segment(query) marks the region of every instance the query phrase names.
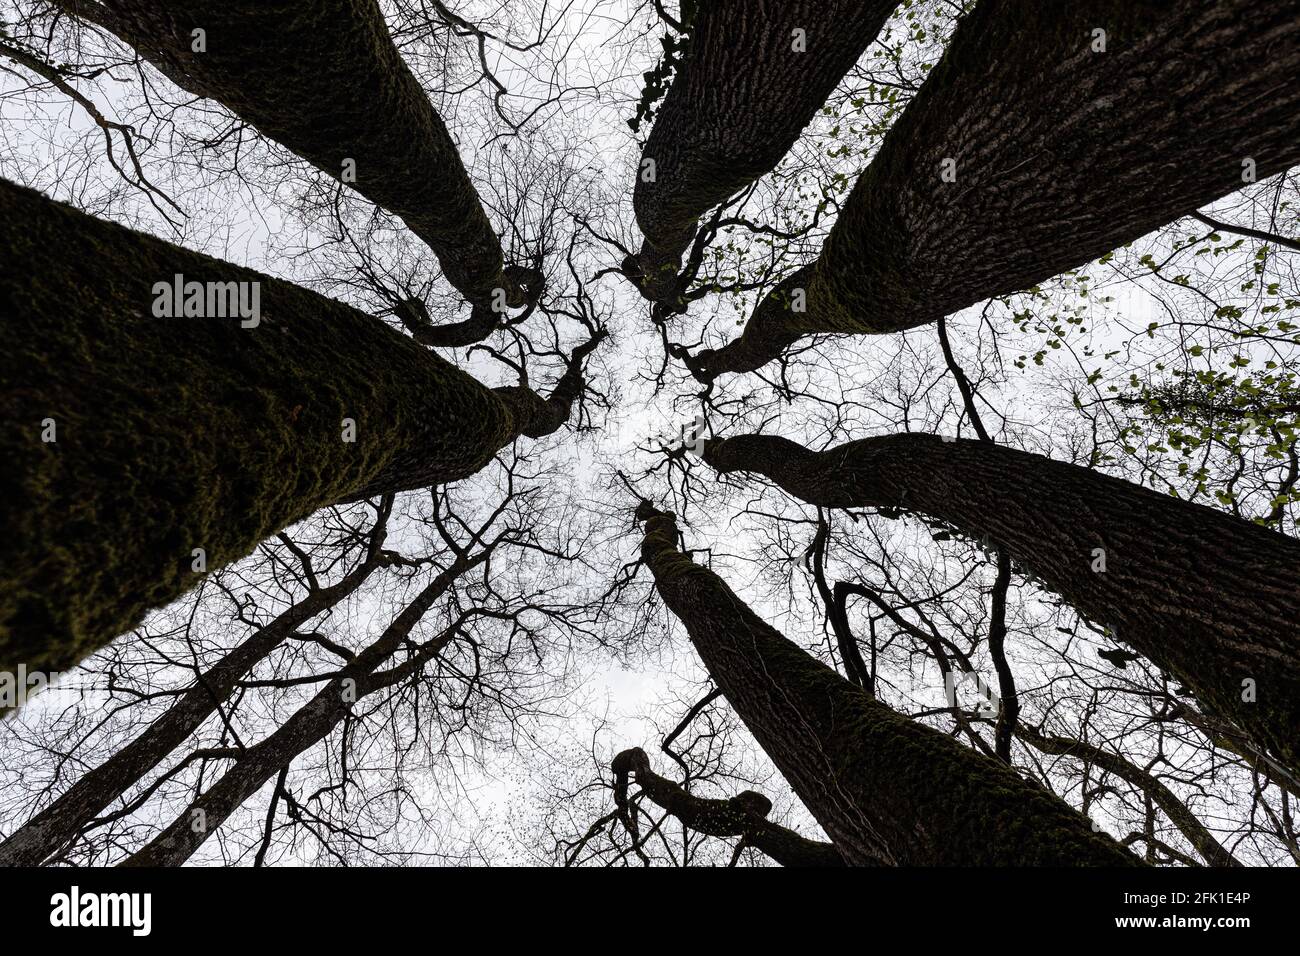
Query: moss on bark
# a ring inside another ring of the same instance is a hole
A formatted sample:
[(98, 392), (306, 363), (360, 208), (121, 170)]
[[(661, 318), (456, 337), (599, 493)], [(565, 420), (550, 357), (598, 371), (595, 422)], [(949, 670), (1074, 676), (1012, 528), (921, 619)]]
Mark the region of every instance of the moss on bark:
[[(70, 666), (197, 582), (193, 549), (203, 548), (208, 571), (247, 554), (261, 539), (320, 507), (366, 493), (427, 486), (471, 475), (532, 423), (528, 407), (483, 385), (374, 318), (307, 290), (84, 215), (29, 190), (0, 181), (0, 311), (7, 343), (0, 360), (0, 397), (9, 423), (1, 439), (0, 501), (0, 669), (58, 670)], [(238, 318), (155, 318), (153, 283), (171, 282), (180, 273), (189, 281), (260, 282), (261, 321), (245, 329)], [(355, 421), (355, 442), (344, 441), (344, 418)], [(56, 441), (42, 441), (46, 419), (53, 421)]]
[(715, 573), (697, 565), (678, 549), (674, 518), (643, 503), (637, 514), (647, 525), (641, 553), (666, 604), (683, 623), (712, 678), (849, 864), (948, 865), (1133, 865), (1138, 861), (1057, 797), (1018, 776), (1003, 763), (985, 758), (937, 731), (899, 715), (810, 656), (753, 613)]

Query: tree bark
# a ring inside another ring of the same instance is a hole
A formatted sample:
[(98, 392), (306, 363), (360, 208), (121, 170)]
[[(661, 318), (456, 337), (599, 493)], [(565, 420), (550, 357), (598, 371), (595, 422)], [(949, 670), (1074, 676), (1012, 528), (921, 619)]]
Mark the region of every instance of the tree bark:
[[(425, 304), (419, 299), (410, 299), (396, 303), (394, 314), (417, 342), (431, 347), (448, 348), (466, 347), (482, 341), (502, 326), (505, 315), (489, 306), (475, 305), (468, 319), (442, 324), (434, 324)], [(535, 303), (540, 295), (544, 279), (539, 270), (516, 266), (506, 266), (503, 272), (507, 288), (516, 291), (525, 303)], [(521, 322), (528, 316), (527, 311), (511, 322)], [(507, 304), (516, 304), (513, 299)]]
[[(645, 239), (639, 255), (626, 267), (648, 299), (658, 301), (675, 295), (677, 273), (700, 216), (773, 169), (881, 29), (899, 0), (714, 0), (701, 6), (690, 25), (690, 48), (684, 63), (670, 86), (644, 149), (634, 192), (634, 210)], [(644, 161), (654, 160), (654, 179), (646, 179)]]
[[(756, 309), (740, 338), (718, 350), (700, 352), (691, 362), (695, 375), (708, 382), (725, 372), (749, 372), (777, 358), (794, 340), (815, 333), (886, 333), (922, 325), (988, 298), (1022, 290), (1090, 260), (1244, 186), (1246, 171), (1261, 180), (1300, 161), (1300, 0), (1261, 5), (1250, 0), (1110, 0), (1062, 4), (1028, 0), (982, 0), (959, 24), (943, 58), (896, 122), (844, 205), (818, 260), (791, 277)], [(789, 301), (792, 287), (805, 289), (804, 311)], [(946, 160), (954, 161), (955, 182), (942, 177)], [(1098, 30), (1105, 30), (1105, 52), (1094, 52)]]
[[(400, 219), (435, 252), (449, 282), (476, 306), (491, 308), (494, 288), (503, 288), (511, 306), (523, 305), (523, 290), (503, 273), (502, 249), (445, 125), (392, 42), (376, 0), (200, 0), (58, 0), (66, 9), (108, 28), (186, 90), (219, 103), (269, 137), (341, 182), (346, 159), (355, 162), (355, 190)], [(205, 30), (203, 51), (195, 51), (195, 29)]]
[(132, 866), (177, 866), (184, 863), (227, 818), (300, 753), (324, 739), (350, 712), (352, 705), (366, 696), (413, 675), (446, 646), (455, 634), (455, 624), (424, 644), (408, 659), (384, 672), (376, 669), (407, 640), (414, 627), (460, 576), (487, 559), (490, 547), (470, 557), (459, 556), (448, 568), (435, 577), (395, 619), (376, 640), (349, 662), (306, 704), (272, 734), (244, 752), (213, 786), (204, 792), (171, 825), (121, 865)]
[(1020, 567), (1190, 689), (1203, 709), (1239, 727), (1290, 770), (1300, 767), (1300, 579), (1300, 542), (1266, 528), (1081, 467), (980, 441), (946, 440), (926, 434), (902, 434), (855, 441), (818, 453), (778, 436), (748, 435), (705, 443), (703, 458), (719, 471), (763, 474), (796, 498), (821, 507), (886, 507), (927, 515), (1008, 553)]
[[(87, 216), (28, 190), (0, 180), (0, 315), (9, 344), (0, 356), (0, 401), (13, 424), (0, 440), (0, 498), (7, 503), (0, 521), (0, 670), (60, 671), (136, 624), (144, 612), (175, 599), (199, 579), (194, 549), (202, 548), (208, 571), (241, 557), (273, 532), (331, 503), (453, 481), (474, 474), (519, 435), (540, 436), (559, 427), (582, 386), (581, 362), (600, 336), (580, 348), (550, 399), (518, 386), (492, 390), (370, 315), (288, 283)], [(260, 322), (244, 328), (239, 318), (154, 317), (154, 282), (171, 283), (176, 274), (195, 282), (244, 282), (260, 290)], [(352, 441), (345, 440), (345, 419), (353, 423)]]
[(676, 520), (643, 502), (637, 516), (647, 524), (641, 553), (667, 606), (682, 621), (713, 680), (851, 866), (881, 862), (900, 865), (1131, 865), (1137, 861), (1106, 836), (1093, 832), (1083, 817), (1056, 797), (1020, 777), (1004, 764), (984, 758), (935, 730), (902, 717), (804, 652), (752, 612), (716, 574), (696, 564), (678, 549)]
[(91, 820), (159, 764), (207, 720), (228, 697), (239, 680), (280, 645), (304, 623), (328, 611), (353, 594), (370, 575), (385, 563), (381, 554), (387, 520), (387, 509), (383, 511), (372, 533), (364, 560), (336, 583), (312, 591), (224, 655), (142, 733), (95, 768), (86, 773), (52, 803), (0, 843), (0, 866), (34, 866), (56, 853), (69, 843)]

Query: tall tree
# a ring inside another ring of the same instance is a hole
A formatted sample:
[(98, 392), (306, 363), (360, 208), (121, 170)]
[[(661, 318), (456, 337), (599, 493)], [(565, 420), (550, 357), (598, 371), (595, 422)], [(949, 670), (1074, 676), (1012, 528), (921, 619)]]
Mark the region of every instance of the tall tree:
[(756, 615), (715, 573), (699, 565), (679, 549), (676, 519), (643, 501), (636, 514), (646, 524), (641, 553), (667, 606), (684, 625), (709, 674), (849, 864), (946, 865), (1127, 865), (1136, 861), (1106, 836), (1093, 832), (1085, 819), (1053, 795), (1018, 776), (1004, 764), (984, 758), (937, 731), (901, 716), (803, 651)]
[(647, 298), (658, 301), (676, 296), (682, 256), (694, 235), (698, 217), (773, 169), (844, 76), (872, 42), (900, 0), (713, 0), (698, 7), (689, 23), (688, 51), (667, 93), (643, 152), (634, 192), (634, 209), (645, 240), (639, 253), (623, 266)]
[[(854, 69), (849, 47), (867, 42), (869, 0), (628, 3), (679, 15), (677, 80), (651, 137), (680, 175), (641, 180), (635, 210), (659, 216), (639, 252), (621, 245), (633, 224), (606, 182), (628, 88), (627, 58), (655, 45), (638, 14), (623, 28), (603, 0), (483, 5), (327, 0), (18, 0), (0, 36), (5, 115), (17, 131), (2, 174), (96, 211), (176, 198), (194, 248), (213, 249), (248, 217), (277, 223), (266, 258), (366, 311), (91, 220), (0, 183), (1, 405), (9, 415), (0, 552), (0, 694), (17, 665), (56, 667), (128, 629), (0, 731), (0, 863), (136, 863), (490, 859), (538, 850), (476, 826), (474, 778), (507, 759), (537, 785), (511, 811), (556, 839), (555, 859), (578, 864), (876, 863), (1134, 862), (1085, 825), (1089, 815), (1152, 864), (1258, 865), (1300, 860), (1295, 781), (1266, 734), (1296, 723), (1294, 708), (1242, 729), (1252, 709), (1294, 693), (1295, 642), (1285, 636), (1296, 553), (1221, 519), (1006, 454), (906, 434), (877, 454), (768, 446), (757, 465), (787, 479), (752, 500), (680, 451), (618, 429), (704, 405), (721, 435), (768, 429), (777, 418), (822, 448), (865, 435), (926, 431), (1033, 437), (1033, 449), (1072, 462), (1119, 461), (1110, 473), (1294, 533), (1300, 509), (1292, 220), (1300, 165), (1016, 298), (1016, 331), (980, 322), (969, 342), (896, 335), (849, 362), (812, 362), (703, 397), (666, 369), (702, 346), (671, 344), (668, 316), (784, 281), (759, 309), (889, 329), (1013, 280), (1146, 215), (1221, 173), (1266, 175), (1268, 157), (1224, 153), (1287, 132), (1294, 91), (1267, 86), (1294, 46), (1294, 28), (1237, 0), (1163, 0), (1044, 12), (1024, 0), (987, 0), (965, 25), (998, 51), (965, 39), (850, 198), (847, 193), (977, 0), (908, 0)], [(673, 539), (670, 516), (644, 509), (650, 567), (685, 628), (665, 629), (664, 601), (639, 601), (634, 561), (593, 592), (615, 555), (620, 507), (587, 483), (605, 468), (700, 512), (795, 644), (759, 620)], [(513, 317), (437, 295), (429, 250), (362, 199), (384, 161), (383, 179), (413, 229), (446, 190), (481, 195), (450, 228), (470, 280), (498, 271)], [(506, 442), (559, 429), (584, 393), (583, 363), (602, 336), (595, 305), (627, 292), (629, 277), (651, 301), (652, 325), (631, 322), (621, 343), (616, 417), (576, 416), (594, 442)], [(660, 693), (639, 712), (662, 730), (658, 758), (629, 746), (583, 694), (606, 648), (627, 668), (653, 654)], [(535, 272), (510, 264), (477, 270), (482, 211), (552, 284), (541, 299)], [(518, 386), (490, 389), (418, 347), (468, 347), (495, 332), (503, 343), (469, 350)], [(455, 99), (457, 143), (479, 142), (471, 187), (448, 139), (429, 140), (426, 109)], [(462, 538), (487, 517), (518, 540), (468, 572)], [(837, 844), (802, 838), (803, 813), (761, 749), (767, 747)], [(1091, 282), (1168, 322), (1132, 324), (1096, 306)], [(821, 260), (807, 241), (830, 213), (842, 217)], [(812, 89), (850, 70), (815, 120)], [(449, 566), (465, 569), (443, 594), (420, 591)], [(496, 744), (522, 734), (542, 744), (507, 756)], [(655, 68), (639, 116), (669, 86)], [(745, 458), (743, 437), (699, 448)], [(1098, 623), (1133, 647), (1097, 647)], [(294, 136), (313, 151), (279, 169)], [(247, 290), (259, 305), (243, 327), (236, 307)], [(184, 587), (251, 547), (179, 601)], [(256, 113), (267, 136), (247, 152)], [(420, 165), (440, 148), (451, 166)]]
[[(263, 133), (398, 217), (436, 254), (448, 280), (476, 307), (476, 332), (491, 331), (493, 306), (519, 306), (537, 293), (538, 275), (526, 269), (504, 269), (501, 246), (444, 123), (393, 44), (376, 0), (310, 0), (292, 3), (249, 0), (57, 0), (68, 11), (110, 30), (185, 90), (220, 103)], [(462, 339), (470, 329), (461, 328), (451, 338)], [(493, 302), (496, 288), (506, 295)]]
[[(0, 395), (16, 427), (5, 431), (0, 491), (8, 503), (0, 530), (0, 665), (50, 671), (66, 667), (134, 625), (145, 611), (176, 598), (207, 571), (235, 560), (275, 531), (325, 505), (456, 480), (476, 472), (519, 435), (542, 436), (560, 428), (583, 387), (582, 362), (604, 335), (598, 328), (574, 354), (549, 398), (521, 385), (491, 389), (372, 317), (302, 288), (90, 217), (15, 185), (0, 181), (0, 310), (11, 345), (0, 359)], [(158, 317), (159, 307), (180, 281), (207, 284), (205, 303), (227, 293), (258, 299), (258, 317), (202, 317)]]
[(706, 442), (703, 458), (721, 473), (744, 472), (763, 475), (798, 499), (826, 508), (879, 507), (921, 513), (1008, 553), (1022, 568), (1188, 687), (1205, 711), (1229, 720), (1290, 770), (1300, 767), (1300, 637), (1294, 624), (1300, 616), (1300, 542), (1272, 530), (1087, 469), (982, 441), (952, 440), (916, 433), (862, 439), (817, 453), (779, 436), (747, 435)]
[(709, 382), (723, 373), (752, 371), (779, 357), (787, 346), (812, 333), (886, 333), (925, 324), (985, 299), (1021, 290), (1086, 262), (1247, 184), (1300, 163), (1300, 0), (1287, 0), (1264, 7), (1246, 0), (1047, 4), (1034, 0), (983, 0), (960, 22), (943, 58), (886, 136), (880, 151), (855, 185), (816, 261), (792, 273), (757, 306), (741, 336), (718, 350), (704, 350), (686, 359), (696, 377)]

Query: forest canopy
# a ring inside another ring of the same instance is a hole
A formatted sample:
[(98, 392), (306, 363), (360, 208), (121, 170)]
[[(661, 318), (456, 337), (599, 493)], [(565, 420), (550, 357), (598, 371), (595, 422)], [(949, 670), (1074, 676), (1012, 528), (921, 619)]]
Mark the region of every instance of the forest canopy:
[(9, 865), (524, 864), (566, 866), (1285, 866), (1300, 853), (1300, 0), (1044, 3), (1039, 0), (297, 0), (0, 0), (0, 397), (5, 417), (0, 493), (0, 862)]

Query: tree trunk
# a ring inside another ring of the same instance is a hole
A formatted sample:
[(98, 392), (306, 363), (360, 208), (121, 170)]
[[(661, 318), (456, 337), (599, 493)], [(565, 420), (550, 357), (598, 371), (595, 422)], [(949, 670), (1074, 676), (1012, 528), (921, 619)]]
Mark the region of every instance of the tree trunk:
[[(106, 26), (187, 91), (219, 103), (275, 141), (395, 215), (435, 252), (449, 282), (476, 306), (491, 308), (494, 288), (505, 289), (511, 305), (521, 305), (522, 291), (504, 276), (501, 246), (444, 124), (392, 42), (376, 0), (103, 0), (99, 5), (80, 0), (58, 0), (69, 11)], [(205, 49), (197, 51), (194, 30), (202, 30)], [(343, 178), (348, 160), (356, 181)], [(109, 16), (95, 15), (98, 6)]]
[(849, 864), (946, 865), (1125, 865), (1137, 862), (1108, 837), (1093, 832), (1085, 819), (1055, 796), (1018, 776), (1004, 764), (982, 757), (939, 732), (895, 713), (793, 644), (749, 609), (715, 573), (697, 565), (678, 549), (675, 519), (643, 503), (637, 514), (647, 525), (641, 553), (668, 608), (683, 622), (711, 677)]
[(218, 827), (265, 783), (301, 753), (325, 738), (350, 712), (353, 704), (370, 694), (398, 683), (415, 673), (447, 645), (456, 632), (455, 624), (424, 644), (407, 660), (382, 673), (376, 669), (406, 641), (414, 627), (460, 576), (483, 562), (490, 554), (490, 547), (469, 558), (461, 556), (431, 581), (374, 642), (349, 662), (306, 704), (272, 734), (244, 752), (213, 786), (200, 795), (170, 826), (122, 864), (130, 866), (177, 866), (183, 864)]
[[(716, 0), (702, 5), (690, 25), (689, 53), (666, 95), (644, 149), (634, 193), (635, 214), (646, 240), (636, 262), (629, 267), (646, 297), (658, 301), (675, 295), (682, 255), (692, 239), (698, 217), (773, 169), (877, 34), (900, 0)], [(644, 163), (654, 161), (654, 178), (649, 180)]]
[[(28, 190), (0, 180), (0, 314), (8, 344), (0, 358), (0, 401), (13, 425), (0, 440), (0, 500), (7, 502), (0, 520), (0, 670), (60, 671), (136, 624), (144, 612), (174, 600), (208, 571), (243, 556), (268, 535), (330, 503), (457, 480), (475, 473), (520, 434), (539, 435), (558, 428), (581, 386), (581, 359), (598, 339), (582, 347), (549, 400), (521, 387), (490, 389), (373, 317), (298, 287), (87, 216)], [(187, 282), (246, 283), (260, 295), (260, 319), (254, 327), (237, 317), (155, 317), (155, 282), (171, 285), (178, 274)]]
[(0, 866), (36, 866), (68, 844), (91, 820), (159, 764), (209, 718), (233, 690), (239, 680), (280, 645), (303, 624), (335, 607), (358, 589), (373, 572), (384, 564), (380, 551), (384, 540), (388, 509), (384, 510), (372, 532), (365, 560), (336, 583), (313, 591), (226, 653), (141, 734), (94, 769), (84, 774), (51, 804), (0, 843)]
[(819, 453), (777, 436), (749, 435), (705, 443), (704, 458), (719, 471), (762, 473), (796, 498), (822, 507), (886, 507), (921, 513), (1008, 552), (1020, 567), (1193, 691), (1202, 708), (1242, 729), (1291, 771), (1300, 766), (1300, 542), (1266, 528), (1078, 466), (983, 442), (905, 434), (858, 440)]
[[(986, 299), (1021, 290), (1084, 263), (1252, 182), (1300, 163), (1300, 0), (1260, 4), (1250, 0), (1098, 0), (1088, 3), (1045, 3), (1040, 0), (982, 0), (960, 23), (944, 57), (885, 138), (880, 151), (855, 186), (815, 263), (783, 284), (805, 289), (804, 311), (778, 292), (758, 307), (740, 338), (719, 350), (696, 355), (693, 371), (706, 382), (725, 372), (746, 372), (777, 358), (788, 344), (811, 333), (886, 333), (925, 324)], [(950, 159), (955, 181), (942, 176)]]

